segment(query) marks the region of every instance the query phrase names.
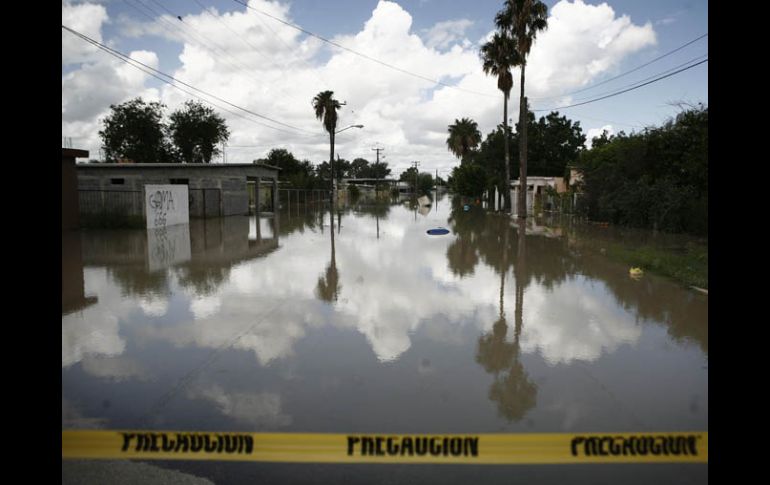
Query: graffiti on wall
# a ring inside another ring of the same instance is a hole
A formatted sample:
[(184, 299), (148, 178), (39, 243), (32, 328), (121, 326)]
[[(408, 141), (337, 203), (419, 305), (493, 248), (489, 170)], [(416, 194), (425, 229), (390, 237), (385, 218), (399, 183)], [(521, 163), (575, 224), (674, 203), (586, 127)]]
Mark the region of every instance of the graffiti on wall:
[(164, 227), (179, 224), (185, 224), (189, 223), (189, 194), (187, 185), (145, 185), (145, 211), (147, 223), (147, 228), (153, 228)]

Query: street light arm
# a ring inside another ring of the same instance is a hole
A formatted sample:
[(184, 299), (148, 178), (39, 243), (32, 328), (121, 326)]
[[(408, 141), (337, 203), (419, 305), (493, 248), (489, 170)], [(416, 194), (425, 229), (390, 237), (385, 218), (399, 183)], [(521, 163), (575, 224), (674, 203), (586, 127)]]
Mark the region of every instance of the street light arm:
[(351, 125), (349, 126), (344, 128), (340, 130), (335, 132), (335, 134), (337, 134), (350, 128), (359, 128), (359, 129), (364, 127), (364, 125)]

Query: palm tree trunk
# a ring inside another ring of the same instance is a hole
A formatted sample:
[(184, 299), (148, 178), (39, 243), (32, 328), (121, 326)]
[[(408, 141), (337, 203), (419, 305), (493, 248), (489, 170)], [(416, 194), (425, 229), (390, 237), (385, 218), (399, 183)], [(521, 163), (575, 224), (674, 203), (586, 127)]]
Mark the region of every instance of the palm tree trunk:
[(525, 89), (524, 85), (525, 81), (525, 68), (526, 64), (522, 62), (521, 69), (521, 75), (520, 84), (521, 82), (519, 129), (519, 148), (520, 166), (518, 206), (518, 217), (524, 219), (527, 215), (526, 201), (527, 195), (527, 106), (527, 102), (524, 95)]
[(334, 133), (333, 129), (330, 133), (330, 176), (331, 180), (332, 202), (332, 207), (336, 206), (337, 199), (336, 190), (336, 181), (334, 169)]
[(504, 91), (504, 129), (505, 131), (504, 136), (505, 158), (505, 181), (504, 185), (505, 189), (503, 194), (505, 202), (505, 211), (511, 211), (510, 184), (510, 159), (509, 150), (508, 127), (508, 110), (507, 108), (509, 93)]

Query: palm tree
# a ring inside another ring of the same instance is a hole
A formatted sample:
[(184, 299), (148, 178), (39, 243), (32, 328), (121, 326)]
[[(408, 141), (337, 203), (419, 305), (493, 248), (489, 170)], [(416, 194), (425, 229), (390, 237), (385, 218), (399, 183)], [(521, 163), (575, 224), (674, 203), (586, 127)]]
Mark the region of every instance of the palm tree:
[(518, 218), (526, 218), (527, 133), (527, 102), (525, 96), (525, 74), (526, 60), (537, 33), (547, 28), (547, 7), (541, 0), (505, 0), (503, 8), (495, 17), (495, 24), (505, 33), (509, 33), (516, 41), (518, 51), (520, 55), (521, 78), (520, 83), (520, 109), (519, 124), (520, 136), (519, 143), (520, 165), (520, 186), (518, 204)]
[(481, 135), (476, 122), (468, 118), (463, 118), (460, 120), (455, 119), (455, 124), (449, 125), (448, 130), (449, 136), (446, 141), (449, 150), (459, 158), (463, 159), (467, 154), (481, 142)]
[(331, 183), (333, 204), (336, 204), (336, 188), (334, 172), (334, 139), (337, 121), (337, 110), (341, 108), (342, 104), (333, 98), (333, 91), (326, 90), (319, 93), (315, 96), (312, 102), (317, 119), (321, 120), (324, 127), (330, 136), (330, 157)]
[(520, 59), (515, 40), (504, 32), (502, 33), (495, 33), (492, 39), (482, 46), (480, 53), (483, 64), (483, 69), (486, 74), (497, 76), (498, 80), (498, 88), (504, 93), (504, 129), (505, 137), (504, 142), (505, 152), (505, 188), (503, 192), (505, 199), (505, 210), (511, 210), (510, 189), (510, 165), (509, 144), (508, 111), (508, 101), (513, 84), (511, 68), (519, 64)]

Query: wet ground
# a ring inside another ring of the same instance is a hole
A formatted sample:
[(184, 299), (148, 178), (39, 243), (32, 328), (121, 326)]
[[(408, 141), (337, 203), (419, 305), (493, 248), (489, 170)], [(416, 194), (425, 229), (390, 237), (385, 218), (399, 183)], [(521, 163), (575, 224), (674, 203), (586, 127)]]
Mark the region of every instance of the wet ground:
[[(161, 231), (130, 230), (82, 231), (63, 235), (62, 340), (62, 428), (153, 429), (240, 431), (422, 433), (708, 431), (708, 296), (651, 273), (633, 280), (626, 267), (603, 256), (600, 237), (578, 223), (556, 218), (530, 220), (524, 237), (515, 220), (443, 197), (430, 207), (359, 204), (343, 207), (337, 214), (296, 205), (274, 217), (237, 217), (203, 220)], [(360, 483), (566, 483), (706, 483), (708, 465), (454, 466), (288, 465), (284, 464), (153, 462), (155, 466), (219, 483)], [(72, 484), (87, 477), (80, 462), (62, 463), (63, 476)], [(440, 226), (451, 232), (433, 237), (425, 232)]]

